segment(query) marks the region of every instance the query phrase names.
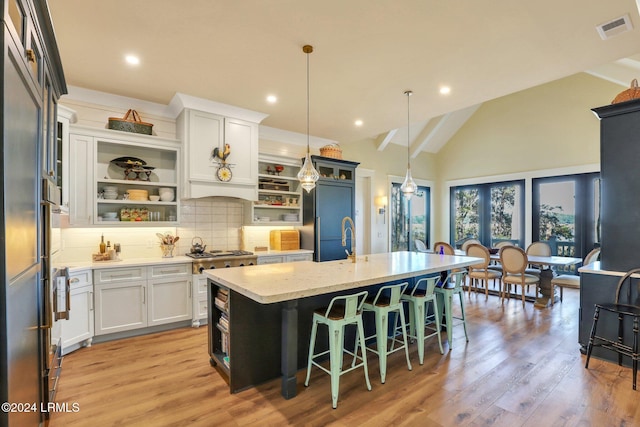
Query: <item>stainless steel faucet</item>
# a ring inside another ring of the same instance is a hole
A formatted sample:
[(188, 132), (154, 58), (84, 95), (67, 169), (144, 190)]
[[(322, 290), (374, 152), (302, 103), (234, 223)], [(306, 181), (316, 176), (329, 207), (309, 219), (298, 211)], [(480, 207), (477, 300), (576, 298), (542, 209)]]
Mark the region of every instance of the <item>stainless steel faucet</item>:
[[(351, 231), (351, 254), (347, 253), (347, 257), (352, 260), (352, 262), (356, 263), (356, 250), (355, 252), (356, 239), (355, 226), (353, 220), (347, 216), (342, 219), (342, 246), (344, 247), (348, 244), (346, 243), (347, 235), (347, 231)], [(347, 225), (347, 222), (349, 222), (350, 226)]]

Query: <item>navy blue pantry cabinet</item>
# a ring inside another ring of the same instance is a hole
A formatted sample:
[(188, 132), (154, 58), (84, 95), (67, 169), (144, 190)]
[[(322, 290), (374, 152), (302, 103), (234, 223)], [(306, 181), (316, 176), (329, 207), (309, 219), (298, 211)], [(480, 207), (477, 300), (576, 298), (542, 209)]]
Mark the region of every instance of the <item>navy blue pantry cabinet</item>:
[(319, 156), (311, 156), (314, 166), (320, 175), (315, 188), (308, 193), (304, 190), (303, 199), (303, 226), (301, 230), (301, 248), (314, 250), (314, 261), (318, 262), (342, 259), (346, 259), (345, 249), (351, 250), (352, 233), (347, 233), (347, 245), (342, 247), (342, 221), (343, 217), (349, 217), (355, 221), (355, 172), (359, 163), (350, 161)]
[(640, 180), (638, 174), (638, 165), (640, 165), (640, 99), (614, 104), (592, 109), (600, 120), (601, 156), (601, 251), (600, 262), (603, 270), (624, 272), (640, 266), (638, 255), (640, 251), (640, 204), (637, 199), (640, 188)]

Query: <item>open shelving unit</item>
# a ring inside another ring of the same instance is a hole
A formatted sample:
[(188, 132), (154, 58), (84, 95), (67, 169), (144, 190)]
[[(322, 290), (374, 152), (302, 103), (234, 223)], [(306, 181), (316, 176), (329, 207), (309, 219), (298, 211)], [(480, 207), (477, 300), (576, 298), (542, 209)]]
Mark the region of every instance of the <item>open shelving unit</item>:
[[(123, 134), (121, 139), (102, 138), (98, 136), (95, 140), (95, 163), (94, 167), (95, 179), (95, 218), (101, 217), (108, 212), (117, 212), (117, 218), (113, 221), (103, 220), (96, 223), (115, 225), (141, 225), (141, 222), (157, 225), (178, 223), (179, 211), (179, 148), (171, 141), (150, 137), (130, 136), (125, 133), (117, 132), (113, 135)], [(130, 158), (142, 160), (153, 169), (140, 177), (133, 174), (125, 175), (125, 169), (111, 162), (118, 158)], [(159, 195), (160, 188), (170, 188), (174, 196), (172, 200), (134, 200), (125, 198), (126, 190), (146, 190), (149, 195)], [(107, 199), (99, 196), (105, 186), (116, 186), (118, 194), (118, 199)], [(131, 213), (131, 219), (127, 220), (125, 212)], [(153, 144), (146, 143), (149, 138), (154, 140)], [(135, 211), (136, 218), (132, 218)]]
[(252, 207), (248, 211), (247, 223), (258, 225), (300, 225), (302, 221), (302, 201), (301, 186), (296, 176), (302, 164), (299, 160), (280, 156), (261, 154), (259, 158), (258, 191), (258, 200), (250, 202)]

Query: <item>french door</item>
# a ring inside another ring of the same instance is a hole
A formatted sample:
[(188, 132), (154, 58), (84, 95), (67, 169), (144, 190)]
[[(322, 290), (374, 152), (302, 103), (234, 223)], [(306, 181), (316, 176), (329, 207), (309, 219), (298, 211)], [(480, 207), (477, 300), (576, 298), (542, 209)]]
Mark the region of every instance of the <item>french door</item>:
[(393, 182), (391, 190), (391, 199), (390, 203), (391, 215), (391, 236), (390, 240), (391, 246), (391, 251), (415, 250), (415, 240), (422, 240), (428, 248), (431, 246), (429, 231), (430, 217), (430, 188), (425, 186), (418, 186), (418, 190), (409, 201), (406, 199), (400, 189), (401, 184)]

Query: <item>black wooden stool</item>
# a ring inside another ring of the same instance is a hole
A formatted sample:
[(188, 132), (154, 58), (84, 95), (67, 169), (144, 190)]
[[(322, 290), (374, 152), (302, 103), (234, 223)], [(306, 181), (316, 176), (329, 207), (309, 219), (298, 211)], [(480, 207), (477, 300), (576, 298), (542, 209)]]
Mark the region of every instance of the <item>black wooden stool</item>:
[[(631, 283), (633, 274), (640, 273), (640, 267), (629, 271), (619, 280), (616, 291), (615, 303), (609, 303), (595, 304), (595, 309), (592, 327), (589, 341), (587, 349), (587, 355), (585, 368), (588, 368), (590, 357), (594, 346), (604, 348), (618, 353), (618, 364), (622, 366), (622, 357), (626, 356), (631, 357), (633, 373), (633, 389), (636, 390), (636, 385), (638, 361), (640, 357), (638, 353), (638, 339), (640, 312), (640, 306), (632, 303), (633, 302), (637, 303), (640, 296), (638, 292), (633, 293)], [(618, 319), (618, 335), (616, 340), (603, 336), (597, 335), (597, 326), (601, 309), (616, 314)], [(626, 318), (632, 318), (633, 322), (633, 345), (624, 344), (624, 323)], [(622, 296), (623, 285), (627, 282), (629, 283)]]

